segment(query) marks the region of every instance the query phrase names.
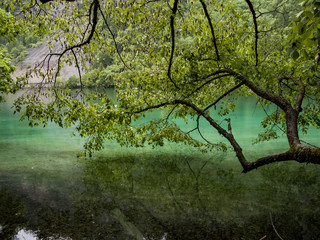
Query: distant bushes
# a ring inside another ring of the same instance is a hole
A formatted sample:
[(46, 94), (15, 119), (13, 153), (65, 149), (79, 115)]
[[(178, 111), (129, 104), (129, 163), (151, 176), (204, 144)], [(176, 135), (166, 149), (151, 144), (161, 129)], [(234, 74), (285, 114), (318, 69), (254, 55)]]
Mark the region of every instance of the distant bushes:
[(83, 75), (83, 78), (82, 78), (84, 86), (91, 88), (97, 87), (100, 88), (105, 88), (114, 87), (115, 83), (115, 79), (116, 75), (122, 71), (122, 69), (120, 66), (116, 65), (113, 64), (108, 66), (101, 70), (97, 69), (94, 69), (90, 71)]
[(80, 81), (78, 76), (72, 75), (72, 76), (67, 79), (66, 79), (62, 77), (58, 77), (56, 80), (55, 86), (59, 88), (67, 88), (71, 89), (76, 88), (79, 86), (80, 86)]
[(2, 48), (6, 53), (7, 57), (13, 60), (13, 63), (16, 64), (23, 61), (29, 53), (27, 50), (27, 48), (39, 46), (42, 42), (39, 36), (36, 36), (28, 35), (26, 36), (20, 36), (14, 41), (9, 41), (4, 39), (0, 39), (0, 44)]
[(73, 75), (66, 81), (66, 87), (71, 88), (77, 88), (80, 84), (79, 78), (77, 76)]
[(58, 77), (56, 80), (56, 87), (63, 88), (67, 88), (72, 89), (80, 87), (80, 85), (82, 82), (82, 86), (86, 88), (110, 88), (115, 86), (115, 80), (117, 75), (122, 72), (123, 68), (120, 66), (113, 63), (113, 59), (110, 55), (103, 51), (97, 53), (95, 58), (91, 66), (91, 70), (81, 76), (81, 83), (79, 77), (74, 75), (66, 79), (62, 77)]
[[(89, 88), (107, 88), (114, 87), (116, 75), (122, 71), (121, 67), (117, 65), (110, 65), (103, 69), (104, 70), (94, 69), (92, 70), (83, 75), (81, 80), (84, 87)], [(72, 76), (67, 79), (66, 79), (62, 77), (58, 77), (56, 80), (56, 87), (61, 88), (67, 88), (71, 89), (78, 88), (80, 85), (80, 80), (78, 76), (72, 75)]]
[(67, 80), (66, 79), (61, 77), (57, 77), (56, 79), (55, 86), (58, 88), (62, 88), (66, 87), (66, 82)]

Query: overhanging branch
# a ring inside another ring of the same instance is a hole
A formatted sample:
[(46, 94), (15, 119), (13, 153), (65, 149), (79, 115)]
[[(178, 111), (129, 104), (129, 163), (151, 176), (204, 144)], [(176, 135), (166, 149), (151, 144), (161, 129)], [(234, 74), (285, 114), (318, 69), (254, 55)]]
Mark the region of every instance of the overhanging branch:
[(303, 146), (298, 146), (295, 148), (291, 149), (286, 152), (278, 154), (271, 155), (261, 158), (260, 158), (253, 162), (250, 162), (243, 170), (244, 174), (252, 170), (265, 165), (276, 162), (289, 161), (294, 160), (300, 163), (307, 163), (320, 164), (320, 149), (318, 148)]
[(217, 62), (218, 61), (220, 60), (218, 48), (213, 26), (210, 16), (208, 12), (207, 7), (204, 1), (202, 0), (200, 0), (201, 3), (206, 17), (208, 21), (208, 25), (209, 24), (212, 37), (212, 39), (214, 46), (217, 58)]
[(258, 33), (259, 35), (258, 28), (257, 19), (255, 11), (252, 4), (250, 0), (245, 0), (251, 12), (253, 19), (254, 26), (255, 32), (255, 47), (254, 45), (255, 50), (256, 66), (258, 65)]
[[(209, 84), (213, 81), (224, 77), (230, 76), (230, 74), (225, 74), (223, 75), (219, 75), (205, 82), (195, 89), (193, 93), (189, 95), (191, 95), (195, 93), (205, 86)], [(219, 74), (218, 72), (216, 75)]]
[(104, 22), (106, 25), (108, 30), (112, 37), (117, 53), (121, 61), (127, 69), (132, 70), (125, 62), (122, 57), (117, 43), (116, 40), (115, 36), (110, 27), (108, 23), (107, 19), (104, 14), (100, 6), (99, 5), (99, 10), (103, 18)]
[[(218, 133), (227, 139), (231, 145), (243, 169), (243, 172), (246, 173), (252, 170), (257, 168), (271, 163), (285, 161), (289, 161), (294, 160), (301, 163), (309, 163), (320, 164), (320, 148), (310, 147), (299, 144), (292, 147), (286, 152), (278, 154), (271, 155), (257, 159), (256, 161), (250, 162), (244, 156), (241, 148), (235, 139), (232, 133), (231, 124), (230, 119), (225, 119), (228, 123), (228, 130), (224, 129), (203, 110), (198, 107), (193, 103), (187, 100), (178, 99), (171, 102), (167, 102), (144, 108), (134, 113), (141, 113), (153, 109), (155, 109), (170, 105), (175, 105), (180, 104), (189, 107), (195, 111), (198, 115), (197, 122), (197, 127), (189, 132), (199, 129), (199, 119), (202, 115), (209, 123), (213, 127), (218, 131)], [(205, 141), (207, 139), (203, 138)]]
[(175, 48), (175, 28), (174, 26), (175, 18), (178, 8), (178, 1), (180, 0), (175, 0), (174, 3), (174, 5), (172, 9), (172, 13), (170, 19), (171, 37), (171, 52), (170, 56), (168, 69), (167, 74), (168, 77), (170, 81), (178, 90), (180, 89), (177, 85), (173, 80), (172, 77), (171, 70), (173, 63), (173, 59)]
[[(94, 35), (95, 31), (98, 21), (98, 14), (99, 4), (99, 0), (93, 0), (93, 1), (90, 6), (89, 21), (88, 25), (92, 25), (91, 30), (86, 40), (74, 45), (64, 49), (61, 53), (49, 53), (45, 59), (48, 58), (48, 66), (47, 71), (48, 73), (50, 61), (53, 56), (58, 56), (57, 65), (57, 70), (55, 74), (55, 79), (56, 79), (60, 71), (61, 67), (61, 59), (67, 52), (71, 51), (71, 52), (75, 49), (80, 48), (90, 43)], [(92, 12), (92, 24), (91, 21), (91, 10)], [(43, 63), (46, 61), (44, 59)]]
[(217, 104), (218, 102), (231, 93), (239, 88), (243, 85), (244, 85), (244, 82), (241, 82), (234, 87), (229, 90), (222, 95), (214, 102), (206, 107), (203, 111), (206, 111)]

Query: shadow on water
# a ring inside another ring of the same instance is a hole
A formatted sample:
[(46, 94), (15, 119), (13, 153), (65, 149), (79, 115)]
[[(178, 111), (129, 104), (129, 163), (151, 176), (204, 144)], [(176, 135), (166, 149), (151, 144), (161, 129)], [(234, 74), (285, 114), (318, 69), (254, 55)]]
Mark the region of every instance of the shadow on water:
[[(43, 180), (45, 176), (39, 177), (36, 183), (31, 181), (24, 183), (24, 187), (17, 185), (9, 190), (2, 184), (0, 195), (0, 211), (1, 239), (10, 239), (21, 229), (31, 230), (40, 239), (74, 239), (262, 239), (278, 239), (275, 229), (285, 239), (318, 239), (320, 226), (320, 169), (312, 165), (284, 164), (276, 164), (245, 175), (239, 173), (240, 168), (227, 161), (217, 162), (215, 158), (223, 158), (222, 155), (199, 154), (167, 153), (148, 150), (123, 152), (119, 149), (100, 153), (90, 160), (79, 160), (83, 167), (82, 179), (76, 183), (67, 183), (64, 190), (61, 184)], [(51, 184), (58, 185), (53, 188)], [(42, 179), (42, 184), (37, 183)]]

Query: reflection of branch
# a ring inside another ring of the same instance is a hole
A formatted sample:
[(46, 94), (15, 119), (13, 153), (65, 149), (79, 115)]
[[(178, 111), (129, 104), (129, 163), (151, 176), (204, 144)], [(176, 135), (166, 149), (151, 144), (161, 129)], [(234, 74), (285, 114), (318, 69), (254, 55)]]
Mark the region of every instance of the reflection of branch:
[(269, 214), (270, 214), (270, 218), (272, 226), (277, 236), (282, 240), (284, 240), (279, 234), (276, 229), (273, 222), (272, 217), (271, 211)]
[(220, 58), (219, 55), (216, 39), (214, 31), (212, 22), (206, 6), (206, 5), (203, 0), (200, 0), (201, 3), (207, 19), (208, 21), (208, 23), (210, 27), (212, 38), (212, 39), (214, 46), (217, 58), (217, 60), (218, 62)]
[(196, 183), (196, 189), (197, 197), (202, 209), (205, 211), (206, 210), (205, 206), (202, 201), (200, 197), (199, 178), (201, 173), (201, 172), (204, 168), (208, 162), (209, 161), (205, 161), (203, 165), (202, 165), (200, 169), (197, 173), (196, 175), (196, 173), (192, 168), (188, 160), (186, 159), (185, 158), (186, 164), (187, 162), (188, 167), (195, 179)]
[(181, 205), (180, 205), (175, 196), (173, 192), (168, 179), (166, 175), (165, 177), (166, 183), (168, 187), (168, 189), (172, 197), (174, 202), (177, 206), (178, 207), (181, 209), (182, 209)]

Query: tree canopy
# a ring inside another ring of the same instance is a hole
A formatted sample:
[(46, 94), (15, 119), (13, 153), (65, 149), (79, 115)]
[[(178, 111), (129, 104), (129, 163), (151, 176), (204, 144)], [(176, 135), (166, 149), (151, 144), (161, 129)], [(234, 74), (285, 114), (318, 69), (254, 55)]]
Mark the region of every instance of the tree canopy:
[[(14, 81), (11, 76), (11, 75), (15, 69), (15, 67), (11, 64), (11, 60), (10, 58), (4, 49), (0, 47), (0, 102), (4, 101), (5, 99), (3, 95), (2, 97), (3, 94), (14, 93), (17, 89), (17, 87)], [(1, 27), (0, 32), (0, 38), (7, 39), (13, 41), (19, 30), (20, 26), (16, 22), (15, 18), (8, 12), (2, 9), (0, 9), (0, 23)]]
[[(25, 104), (24, 118), (28, 118), (31, 126), (53, 121), (63, 127), (75, 126), (80, 136), (87, 137), (85, 148), (89, 156), (95, 150), (101, 150), (106, 139), (114, 140), (123, 145), (139, 147), (146, 144), (163, 145), (165, 141), (182, 142), (204, 150), (225, 149), (231, 147), (245, 172), (273, 162), (293, 160), (308, 163), (320, 164), (320, 148), (303, 142), (300, 138), (298, 128), (306, 133), (310, 127), (320, 128), (319, 102), (320, 98), (319, 63), (320, 50), (319, 1), (302, 1), (299, 6), (297, 1), (217, 1), (195, 0), (183, 1), (176, 0), (162, 1), (133, 0), (119, 1), (95, 0), (71, 1), (37, 1), (30, 0), (23, 3), (18, 14), (35, 33), (42, 34), (50, 43), (51, 53), (35, 68), (34, 73), (43, 77), (42, 83), (33, 91), (29, 91), (14, 104), (19, 112)], [(234, 110), (236, 98), (256, 96), (259, 106), (276, 105), (274, 112), (260, 122), (265, 131), (257, 137), (257, 142), (276, 138), (284, 132), (288, 140), (288, 151), (248, 161), (232, 131), (232, 119), (227, 114)], [(113, 74), (117, 96), (116, 102), (103, 92), (93, 95), (85, 94), (81, 76), (92, 64), (93, 59), (100, 53), (109, 54), (120, 70)], [(60, 89), (55, 83), (63, 64), (75, 64), (78, 68), (80, 89), (75, 92)], [(216, 133), (224, 137), (226, 142), (212, 143), (201, 134), (200, 118), (205, 119)], [(178, 117), (187, 120), (192, 117), (198, 125), (189, 132), (182, 131), (175, 121)], [(138, 119), (155, 110), (161, 110), (162, 116), (143, 124), (136, 124)], [(216, 118), (225, 116), (226, 125), (221, 125)], [(203, 137), (202, 141), (193, 137), (193, 132), (197, 132)], [(18, 2), (9, 1), (6, 6), (16, 6)], [(213, 111), (218, 105), (220, 111)]]

